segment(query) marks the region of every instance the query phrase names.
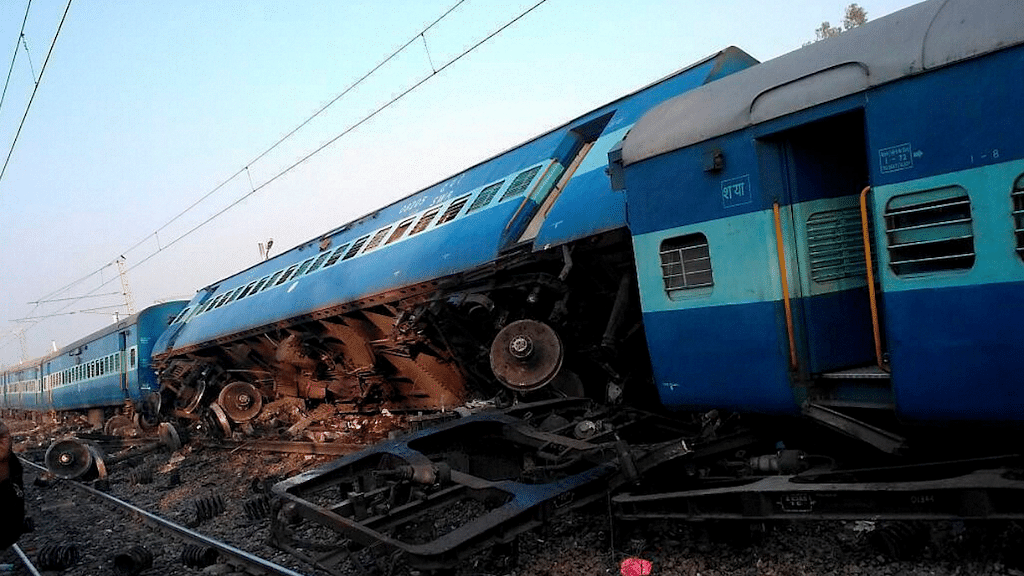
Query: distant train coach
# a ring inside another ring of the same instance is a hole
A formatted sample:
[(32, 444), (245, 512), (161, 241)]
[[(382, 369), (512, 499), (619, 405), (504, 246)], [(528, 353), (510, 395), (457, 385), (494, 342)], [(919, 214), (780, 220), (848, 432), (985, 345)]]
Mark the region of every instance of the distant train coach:
[(3, 408), (37, 411), (92, 410), (130, 407), (132, 414), (139, 414), (143, 424), (153, 423), (159, 411), (159, 385), (151, 365), (151, 352), (155, 341), (184, 306), (186, 302), (176, 301), (152, 306), (115, 324), (87, 336), (44, 357), (5, 370), (0, 376)]

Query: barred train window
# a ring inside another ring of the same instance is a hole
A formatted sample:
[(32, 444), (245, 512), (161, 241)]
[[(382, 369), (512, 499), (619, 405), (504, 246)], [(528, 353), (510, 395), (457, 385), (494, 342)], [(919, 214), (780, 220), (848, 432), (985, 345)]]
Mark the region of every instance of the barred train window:
[(846, 278), (866, 276), (866, 261), (863, 246), (863, 237), (859, 206), (811, 214), (807, 220), (807, 233), (808, 251), (810, 258), (810, 271), (812, 280), (819, 283), (830, 282)]
[(390, 230), (390, 225), (378, 231), (366, 245), (364, 253), (368, 252), (372, 250), (381, 244), (387, 235)]
[(467, 214), (471, 213), (488, 205), (496, 194), (504, 184), (504, 179), (498, 182), (488, 186), (482, 190), (474, 200), (467, 211)]
[(1016, 249), (1018, 256), (1024, 259), (1024, 173), (1016, 181), (1011, 195), (1013, 203), (1013, 212), (1016, 241)]
[(515, 177), (506, 191), (502, 196), (499, 202), (503, 202), (511, 198), (517, 197), (525, 192), (529, 184), (540, 170), (542, 166), (537, 166), (530, 169), (525, 170)]
[(455, 219), (458, 215), (463, 207), (467, 202), (469, 198), (469, 194), (453, 201), (438, 220), (437, 225), (443, 224)]
[(661, 265), (665, 289), (670, 298), (689, 294), (696, 295), (705, 293), (714, 285), (707, 237), (701, 233), (695, 233), (664, 240), (661, 244), (660, 251)]
[(887, 204), (885, 214), (886, 230), (891, 269), (898, 275), (930, 273), (951, 270), (971, 269), (975, 260), (974, 242), (970, 200), (966, 190), (958, 185), (893, 197)]

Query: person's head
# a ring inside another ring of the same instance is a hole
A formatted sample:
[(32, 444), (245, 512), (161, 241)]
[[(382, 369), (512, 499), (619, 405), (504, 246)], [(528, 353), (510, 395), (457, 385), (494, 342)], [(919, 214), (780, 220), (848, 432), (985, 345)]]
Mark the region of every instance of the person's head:
[(5, 461), (10, 457), (12, 446), (12, 437), (9, 428), (0, 420), (0, 461)]

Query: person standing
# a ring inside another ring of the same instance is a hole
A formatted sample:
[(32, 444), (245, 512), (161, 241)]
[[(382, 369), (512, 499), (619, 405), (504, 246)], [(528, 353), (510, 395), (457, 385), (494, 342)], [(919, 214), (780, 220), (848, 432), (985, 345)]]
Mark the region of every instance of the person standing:
[(21, 462), (12, 451), (13, 441), (9, 428), (0, 420), (0, 549), (6, 549), (16, 542), (24, 530), (25, 507), (24, 502), (23, 471)]

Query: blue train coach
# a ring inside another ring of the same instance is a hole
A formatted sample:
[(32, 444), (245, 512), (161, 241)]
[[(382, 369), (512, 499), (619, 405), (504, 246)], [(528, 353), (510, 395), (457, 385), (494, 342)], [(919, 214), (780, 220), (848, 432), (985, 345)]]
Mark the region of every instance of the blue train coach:
[(635, 251), (644, 322), (659, 393), (665, 405), (681, 409), (714, 406), (757, 412), (829, 414), (832, 409), (868, 407), (894, 410), (907, 421), (1024, 421), (1024, 396), (1019, 392), (1024, 314), (1024, 162), (1024, 6), (1013, 0), (934, 0), (917, 5), (669, 100), (642, 118), (621, 144), (621, 169)]
[[(352, 410), (452, 408), (472, 399), (495, 394), (495, 380), (520, 391), (554, 385), (575, 392), (584, 383), (613, 391), (641, 372), (619, 364), (615, 351), (623, 339), (643, 345), (629, 302), (636, 302), (624, 195), (612, 190), (606, 173), (607, 155), (642, 114), (660, 102), (756, 64), (755, 60), (738, 49), (730, 48), (414, 194), (199, 291), (161, 339), (155, 352), (168, 405), (190, 414), (210, 406), (222, 424), (251, 420), (263, 399), (290, 396), (334, 401)], [(491, 353), (496, 333), (513, 325), (501, 338), (506, 343)], [(524, 357), (509, 356), (509, 343)]]
[(175, 301), (153, 306), (85, 337), (44, 357), (7, 370), (2, 375), (4, 386), (3, 407), (31, 411), (51, 411), (114, 409), (131, 406), (133, 412), (143, 413), (148, 421), (156, 417), (159, 386), (151, 366), (151, 351), (157, 339), (174, 317), (184, 308), (185, 302)]

